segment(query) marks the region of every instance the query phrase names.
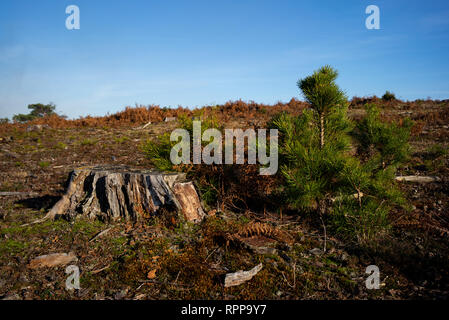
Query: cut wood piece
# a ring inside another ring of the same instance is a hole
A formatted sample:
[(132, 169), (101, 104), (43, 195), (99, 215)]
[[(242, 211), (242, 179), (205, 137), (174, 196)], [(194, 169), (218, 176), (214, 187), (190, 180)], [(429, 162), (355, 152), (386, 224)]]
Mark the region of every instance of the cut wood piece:
[(232, 273), (226, 274), (224, 286), (227, 287), (236, 286), (241, 284), (252, 279), (262, 268), (262, 264), (260, 264), (248, 271), (243, 271), (241, 270), (234, 273)]
[(409, 182), (424, 183), (437, 182), (442, 180), (438, 177), (434, 176), (420, 176), (412, 175), (410, 176), (399, 176), (395, 178), (398, 181), (404, 182), (402, 181)]
[(43, 219), (35, 222), (41, 222), (61, 215), (72, 218), (79, 214), (92, 218), (97, 218), (108, 221), (122, 219), (134, 221), (146, 216), (155, 215), (163, 208), (179, 210), (187, 221), (200, 221), (205, 215), (195, 188), (191, 182), (185, 182), (185, 173), (163, 173), (156, 171), (140, 169), (134, 169), (123, 166), (90, 166), (78, 168), (71, 172), (67, 192), (54, 206)]
[(70, 253), (56, 253), (45, 255), (40, 256), (34, 259), (29, 263), (28, 267), (32, 269), (34, 269), (44, 267), (55, 267), (61, 265), (66, 265), (74, 261), (75, 261), (79, 260), (73, 252), (68, 252)]

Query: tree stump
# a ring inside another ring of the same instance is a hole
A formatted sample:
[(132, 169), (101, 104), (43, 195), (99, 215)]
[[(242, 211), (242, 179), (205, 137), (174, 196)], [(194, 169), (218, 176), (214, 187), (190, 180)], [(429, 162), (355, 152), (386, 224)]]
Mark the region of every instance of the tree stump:
[(122, 219), (134, 221), (144, 217), (157, 215), (162, 208), (178, 210), (187, 221), (198, 222), (202, 220), (205, 215), (198, 195), (192, 182), (185, 181), (185, 174), (179, 173), (162, 173), (157, 171), (137, 169), (121, 166), (91, 166), (74, 169), (70, 174), (68, 188), (65, 195), (60, 199), (43, 219), (54, 218), (60, 214), (72, 218), (77, 215), (84, 215), (90, 218), (97, 218), (108, 221)]

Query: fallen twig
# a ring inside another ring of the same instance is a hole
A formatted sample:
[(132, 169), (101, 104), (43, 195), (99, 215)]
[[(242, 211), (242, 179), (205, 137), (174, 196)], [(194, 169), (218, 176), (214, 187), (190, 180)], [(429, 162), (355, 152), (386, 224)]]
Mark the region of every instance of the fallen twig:
[(110, 266), (110, 264), (102, 268), (92, 271), (91, 270), (91, 274), (97, 274), (109, 268)]
[(282, 274), (284, 278), (285, 282), (286, 280), (287, 285), (294, 289), (296, 286), (296, 261), (293, 265), (293, 285), (290, 284), (287, 279), (283, 271)]
[(218, 247), (216, 248), (209, 253), (205, 259), (204, 262), (208, 261), (206, 260), (220, 247)]
[(144, 126), (143, 125), (141, 129), (144, 129), (152, 123), (150, 120), (148, 123), (147, 122)]
[(88, 241), (91, 242), (103, 236), (109, 232), (112, 228), (108, 228), (98, 233), (92, 238)]

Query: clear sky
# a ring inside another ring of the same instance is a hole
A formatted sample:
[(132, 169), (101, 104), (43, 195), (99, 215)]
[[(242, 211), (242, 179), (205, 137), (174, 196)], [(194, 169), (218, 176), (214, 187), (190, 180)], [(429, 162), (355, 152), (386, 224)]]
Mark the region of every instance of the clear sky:
[[(0, 117), (10, 117), (17, 113), (28, 113), (27, 104), (55, 102), (58, 111), (71, 117), (112, 113), (134, 103), (192, 107), (223, 103), (230, 100), (240, 99), (266, 103), (289, 100), (293, 97), (301, 98), (295, 82), (325, 64), (330, 64), (340, 71), (339, 83), (349, 96), (381, 95), (387, 90), (394, 92), (397, 97), (408, 100), (431, 97), (437, 99), (449, 99), (449, 0), (418, 0), (344, 0), (271, 1), (255, 0), (222, 1), (80, 0), (0, 0)], [(365, 26), (365, 8), (370, 4), (380, 7), (380, 30), (368, 30)], [(80, 8), (80, 30), (67, 30), (65, 8), (73, 4)]]

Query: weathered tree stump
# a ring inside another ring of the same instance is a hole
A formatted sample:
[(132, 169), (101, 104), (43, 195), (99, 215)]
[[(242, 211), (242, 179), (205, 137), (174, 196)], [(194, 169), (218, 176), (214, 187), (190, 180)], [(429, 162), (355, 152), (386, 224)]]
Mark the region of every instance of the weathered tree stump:
[(185, 181), (185, 174), (179, 173), (163, 173), (151, 170), (133, 169), (122, 166), (90, 166), (75, 169), (70, 175), (68, 188), (65, 195), (60, 199), (48, 213), (44, 219), (54, 218), (60, 215), (72, 218), (77, 215), (82, 215), (92, 218), (97, 218), (108, 221), (122, 219), (135, 221), (143, 217), (157, 215), (161, 208), (178, 210), (187, 221), (198, 222), (205, 216), (199, 197), (192, 182)]

